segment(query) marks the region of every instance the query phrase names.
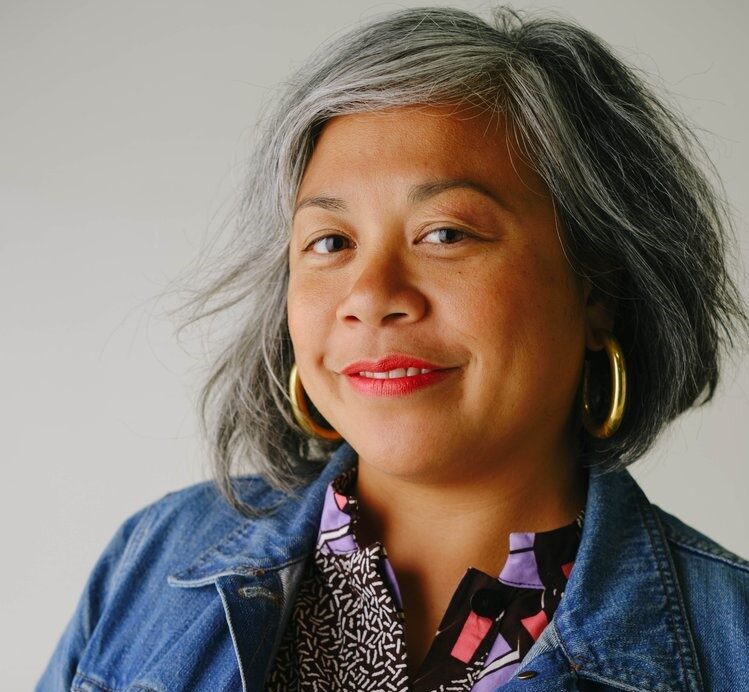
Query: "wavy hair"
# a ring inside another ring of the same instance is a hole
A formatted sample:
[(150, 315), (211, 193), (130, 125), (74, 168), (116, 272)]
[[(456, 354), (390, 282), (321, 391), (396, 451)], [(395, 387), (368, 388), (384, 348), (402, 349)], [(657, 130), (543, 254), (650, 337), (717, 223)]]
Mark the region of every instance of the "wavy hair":
[[(748, 326), (745, 304), (725, 265), (733, 228), (720, 177), (686, 119), (654, 92), (637, 69), (625, 64), (601, 39), (569, 19), (528, 14), (500, 5), (490, 9), (487, 21), (465, 10), (441, 7), (411, 8), (371, 19), (330, 39), (287, 81), (261, 111), (244, 187), (231, 213), (233, 235), (212, 261), (210, 274), (177, 310), (186, 313), (178, 332), (201, 319), (237, 310), (233, 329), (200, 392), (199, 411), (203, 434), (210, 447), (215, 483), (228, 502), (246, 516), (261, 514), (240, 501), (235, 482), (236, 474), (253, 471), (282, 493), (291, 493), (308, 482), (339, 443), (308, 438), (293, 418), (287, 385), (294, 354), (287, 326), (286, 299), (291, 216), (298, 186), (322, 125), (333, 116), (407, 105), (466, 103), (507, 118), (522, 154), (546, 182), (555, 202), (566, 257), (575, 272), (590, 279), (595, 289), (616, 299), (615, 334), (623, 348), (629, 372), (628, 408), (618, 432), (606, 440), (585, 434), (578, 418), (582, 464), (621, 468), (642, 457), (668, 422), (690, 407), (711, 400), (718, 381), (721, 350)], [(602, 364), (597, 400), (608, 401), (606, 362)], [(313, 408), (315, 420), (326, 423)]]

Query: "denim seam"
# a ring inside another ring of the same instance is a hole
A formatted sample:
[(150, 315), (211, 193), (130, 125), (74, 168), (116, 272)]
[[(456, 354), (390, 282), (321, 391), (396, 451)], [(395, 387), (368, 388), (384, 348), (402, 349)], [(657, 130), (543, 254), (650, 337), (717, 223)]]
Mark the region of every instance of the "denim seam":
[(633, 684), (609, 677), (605, 674), (615, 674), (619, 673), (626, 677), (631, 674), (631, 669), (611, 665), (607, 660), (603, 673), (597, 673), (592, 670), (580, 672), (581, 664), (596, 668), (596, 662), (584, 655), (573, 657), (568, 650), (556, 621), (553, 618), (549, 625), (552, 629), (553, 634), (552, 638), (558, 646), (575, 678), (586, 678), (606, 683), (626, 692), (648, 692), (645, 688), (641, 687), (639, 682)]
[[(664, 594), (669, 602), (669, 608), (667, 609), (668, 619), (673, 630), (676, 630), (676, 623), (673, 616), (671, 603), (672, 601), (672, 594), (662, 569), (660, 559), (662, 556), (659, 551), (653, 536), (651, 526), (642, 503), (638, 501), (638, 508), (648, 531), (648, 535), (653, 551), (656, 555), (656, 563), (661, 583), (664, 590)], [(686, 670), (686, 663), (683, 657), (681, 649), (680, 643), (677, 639), (677, 651), (683, 674)]]
[[(623, 689), (634, 691), (643, 691), (653, 686), (649, 679), (635, 678), (632, 674), (632, 670), (628, 667), (624, 668), (607, 661), (604, 666), (598, 665), (600, 673), (589, 672), (584, 670), (580, 672), (580, 677), (589, 676), (594, 676), (598, 679), (607, 683), (616, 685)], [(656, 564), (667, 601), (672, 602), (672, 595), (666, 584), (660, 561), (657, 559), (660, 555), (646, 517), (644, 513), (642, 504), (638, 501), (638, 508), (654, 552), (656, 556)], [(584, 656), (577, 656), (574, 662), (587, 663), (595, 667), (597, 666), (592, 660)], [(684, 669), (686, 670), (681, 649), (680, 643), (677, 639), (678, 654)], [(669, 608), (668, 615), (671, 626), (675, 627), (673, 614)], [(603, 676), (621, 674), (621, 679), (608, 678)], [(669, 684), (669, 690), (673, 689)]]
[(703, 548), (687, 540), (680, 540), (670, 535), (667, 540), (671, 543), (687, 551), (705, 558), (711, 560), (717, 561), (744, 572), (749, 573), (749, 566), (743, 564), (735, 561), (721, 554)]
[(303, 560), (307, 556), (303, 556), (294, 557), (282, 563), (263, 568), (246, 566), (242, 567), (229, 568), (210, 574), (199, 580), (186, 580), (182, 578), (173, 579), (176, 575), (180, 574), (183, 570), (172, 575), (167, 575), (167, 583), (171, 586), (183, 588), (190, 588), (201, 587), (213, 584), (221, 577), (235, 575), (245, 577), (256, 577), (265, 573), (277, 571)]
[[(86, 674), (79, 669), (74, 677), (78, 680), (83, 680), (94, 685), (101, 690), (108, 692), (120, 692), (120, 688), (114, 688), (110, 687), (98, 679)], [(76, 683), (71, 689), (75, 692), (87, 692)]]
[[(132, 518), (138, 517), (126, 541), (113, 572), (104, 589), (104, 596), (101, 603), (98, 619), (109, 605), (114, 591), (120, 581), (121, 576), (125, 573), (126, 567), (135, 556), (146, 534), (146, 526), (154, 512), (157, 504), (153, 503), (138, 511)], [(93, 635), (93, 631), (96, 625), (91, 623), (91, 618), (87, 616), (85, 627), (86, 639), (87, 643)], [(86, 678), (90, 682), (98, 684), (94, 679), (89, 678), (81, 672), (82, 677)], [(103, 687), (103, 689), (109, 690), (111, 688)]]
[(575, 664), (564, 642), (557, 623), (553, 617), (548, 626), (551, 628), (551, 638), (554, 644), (559, 647), (563, 655), (567, 660), (568, 664), (572, 670), (575, 670)]
[[(246, 519), (224, 536), (202, 552), (194, 561), (187, 566), (179, 569), (177, 573), (199, 569), (209, 562), (218, 547), (226, 548), (245, 538), (248, 532), (256, 528), (252, 519)], [(245, 565), (243, 569), (248, 570), (257, 569), (257, 567)], [(265, 570), (278, 568), (274, 565), (270, 567), (262, 567)], [(242, 568), (232, 568), (240, 573)], [(291, 561), (295, 561), (298, 557), (291, 558)]]
[(681, 633), (689, 649), (693, 663), (692, 669), (694, 677), (698, 690), (704, 690), (705, 686), (692, 630), (692, 626), (688, 616), (684, 595), (678, 581), (678, 574), (672, 552), (669, 546), (668, 538), (666, 535), (666, 528), (662, 517), (656, 510), (651, 509), (662, 538), (665, 542), (667, 547), (666, 556), (675, 581), (674, 588), (679, 605), (682, 617)]
[[(125, 570), (136, 557), (149, 529), (153, 524), (152, 520), (155, 516), (158, 501), (147, 506), (133, 528), (131, 535), (126, 544), (116, 569), (113, 574), (109, 593), (104, 600), (101, 612), (102, 614), (109, 607), (115, 586), (120, 582), (123, 575), (125, 576), (133, 570)], [(129, 653), (135, 645), (135, 640), (131, 638), (125, 640), (123, 644), (123, 654)]]
[(209, 561), (211, 556), (219, 545), (231, 544), (238, 540), (245, 535), (247, 531), (252, 525), (249, 521), (241, 524), (233, 529), (218, 541), (205, 550), (187, 569), (193, 570), (199, 568)]
[(217, 582), (215, 586), (219, 594), (223, 607), (228, 627), (234, 648), (242, 684), (243, 691), (247, 691), (247, 684), (242, 663), (240, 648), (236, 636), (234, 624), (232, 620), (228, 601), (223, 589)]
[[(657, 566), (659, 575), (670, 606), (667, 610), (669, 621), (676, 635), (676, 641), (679, 659), (682, 667), (682, 673), (689, 684), (694, 683), (698, 692), (704, 691), (704, 685), (699, 668), (695, 647), (689, 627), (683, 598), (676, 577), (676, 569), (668, 547), (668, 542), (663, 527), (655, 510), (649, 502), (640, 500), (637, 505), (646, 526), (653, 550), (657, 557)], [(690, 652), (693, 665), (689, 665), (685, 657), (683, 648), (686, 644)], [(681, 619), (677, 620), (674, 611), (674, 599), (678, 608)], [(670, 575), (665, 572), (662, 563), (664, 558), (670, 569)], [(652, 530), (656, 530), (661, 541), (656, 541)]]
[(151, 524), (150, 521), (155, 511), (156, 504), (150, 504), (146, 509), (134, 528), (132, 534), (125, 547), (120, 564), (114, 576), (116, 581), (117, 577), (124, 568), (134, 557), (141, 546), (144, 539)]

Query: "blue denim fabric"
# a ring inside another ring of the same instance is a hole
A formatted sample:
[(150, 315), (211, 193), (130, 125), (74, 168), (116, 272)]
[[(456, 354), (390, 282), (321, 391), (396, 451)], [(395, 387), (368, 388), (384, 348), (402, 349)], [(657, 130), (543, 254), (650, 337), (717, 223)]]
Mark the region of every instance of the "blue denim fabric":
[[(260, 691), (291, 611), (306, 557), (312, 552), (327, 483), (356, 461), (356, 453), (345, 441), (322, 469), (318, 479), (288, 498), (254, 475), (241, 478), (240, 493), (246, 503), (274, 510), (270, 517), (255, 520), (242, 517), (227, 505), (208, 481), (171, 493), (126, 520), (104, 551), (93, 570), (78, 605), (36, 688), (37, 692), (72, 690), (82, 692)], [(593, 469), (589, 474), (586, 515), (577, 559), (563, 598), (553, 618), (502, 692), (626, 690), (630, 692), (749, 691), (749, 563), (649, 502), (628, 470), (605, 473)]]

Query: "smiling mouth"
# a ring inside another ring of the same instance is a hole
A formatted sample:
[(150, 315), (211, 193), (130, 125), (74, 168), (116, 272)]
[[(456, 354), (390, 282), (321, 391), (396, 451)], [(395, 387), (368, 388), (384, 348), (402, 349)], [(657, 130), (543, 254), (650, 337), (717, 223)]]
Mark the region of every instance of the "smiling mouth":
[(432, 371), (448, 369), (447, 367), (428, 361), (412, 355), (393, 353), (374, 360), (360, 360), (349, 364), (341, 370), (341, 374), (352, 375), (371, 376), (381, 378), (415, 376), (419, 374), (424, 374), (423, 371), (431, 372)]
[(363, 371), (356, 373), (351, 373), (363, 377), (375, 379), (394, 379), (406, 377), (411, 377), (432, 372), (438, 369), (428, 369), (422, 368), (410, 367), (408, 368), (401, 368), (383, 372), (371, 371)]
[(418, 373), (408, 374), (407, 369), (397, 369), (392, 371), (352, 373), (346, 375), (346, 380), (357, 393), (370, 397), (395, 397), (407, 395), (437, 384), (448, 378), (461, 368), (456, 367), (431, 370), (424, 372), (420, 369), (413, 368)]

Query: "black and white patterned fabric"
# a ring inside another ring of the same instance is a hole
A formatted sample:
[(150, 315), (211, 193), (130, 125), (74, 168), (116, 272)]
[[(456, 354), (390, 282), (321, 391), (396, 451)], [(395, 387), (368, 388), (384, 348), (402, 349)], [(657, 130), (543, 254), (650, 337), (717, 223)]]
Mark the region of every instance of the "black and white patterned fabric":
[(584, 511), (571, 523), (546, 532), (517, 532), (509, 535), (510, 553), (501, 574), (496, 578), (470, 566), (457, 586), (429, 650), (414, 679), (410, 681), (407, 662), (404, 613), (397, 582), (384, 546), (379, 542), (360, 548), (353, 534), (359, 511), (354, 495), (356, 465), (329, 483), (314, 554), (308, 559), (290, 619), (264, 687), (271, 692), (343, 691), (444, 692), (484, 692), (495, 690), (508, 680), (549, 621), (562, 597), (580, 539)]

